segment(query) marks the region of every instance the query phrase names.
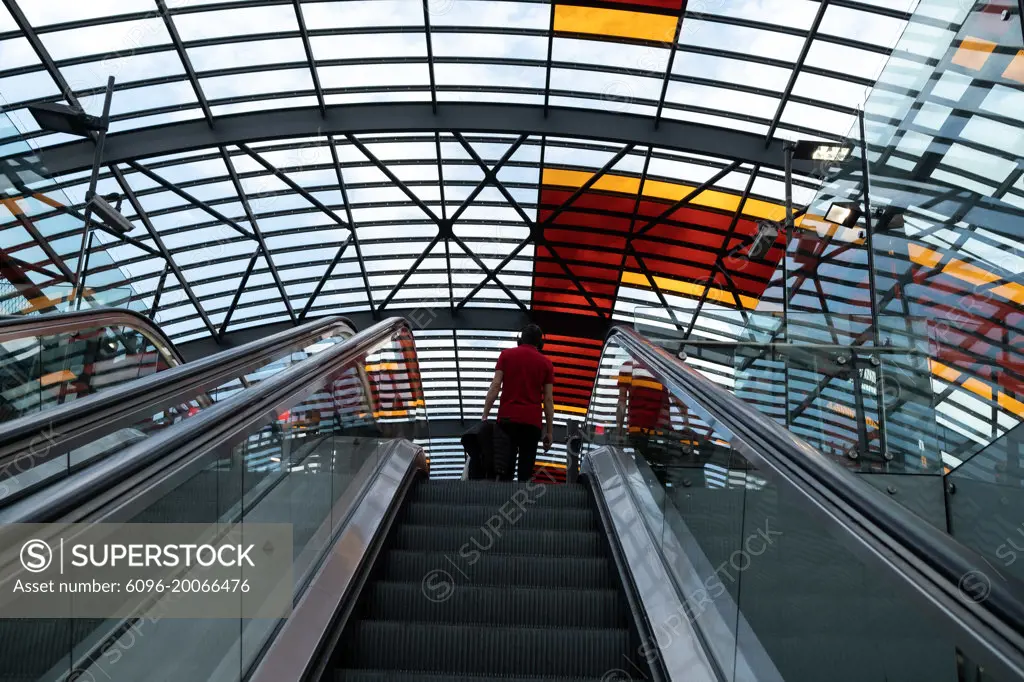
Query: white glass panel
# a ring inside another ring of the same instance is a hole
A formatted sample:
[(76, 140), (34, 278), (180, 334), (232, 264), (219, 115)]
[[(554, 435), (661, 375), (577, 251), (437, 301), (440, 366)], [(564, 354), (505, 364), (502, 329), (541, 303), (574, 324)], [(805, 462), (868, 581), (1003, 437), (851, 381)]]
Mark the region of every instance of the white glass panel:
[(39, 35), (41, 40), (53, 59), (58, 60), (75, 57), (104, 54), (113, 56), (128, 53), (140, 47), (171, 44), (171, 39), (162, 20), (155, 16), (146, 19), (121, 22), (78, 28)]
[(801, 0), (760, 0), (756, 3), (745, 0), (715, 0), (697, 3), (692, 7), (687, 7), (691, 12), (745, 19), (761, 22), (778, 24), (784, 26), (805, 29), (809, 28), (817, 11), (817, 3)]
[(33, 65), (40, 65), (39, 60), (27, 39), (19, 37), (11, 39), (0, 41), (0, 69), (4, 70)]
[[(235, 43), (189, 48), (188, 54), (194, 68), (200, 73), (217, 69), (296, 62), (306, 62), (306, 56), (301, 39), (293, 38)], [(257, 79), (261, 76), (248, 76)]]
[(157, 12), (154, 4), (148, 0), (90, 0), (86, 3), (79, 0), (48, 0), (42, 1), (31, 0), (18, 3), (26, 17), (31, 24), (40, 26), (103, 17), (140, 12)]
[(174, 15), (174, 21), (181, 39), (185, 41), (281, 31), (298, 31), (298, 25), (293, 4), (224, 10), (214, 10)]
[(311, 30), (329, 28), (397, 26), (423, 26), (423, 4), (418, 0), (351, 0), (343, 2), (303, 3), (302, 8), (307, 28)]
[(261, 72), (257, 74), (224, 76), (201, 79), (200, 83), (208, 99), (214, 100), (276, 92), (300, 91), (312, 89), (313, 85), (310, 71), (306, 68)]
[[(379, 89), (394, 85), (429, 85), (429, 73), (427, 64), (393, 64), (385, 67), (377, 68), (362, 66), (340, 66), (322, 67), (318, 70), (321, 83), (323, 88), (345, 88), (368, 87)], [(366, 95), (361, 95), (365, 100), (370, 98)]]
[[(359, 59), (397, 57), (427, 57), (425, 34), (419, 33), (377, 33), (362, 35), (350, 35), (341, 37), (329, 36), (315, 36), (310, 39), (314, 57), (318, 60), (333, 59)], [(444, 42), (440, 34), (434, 37), (434, 55), (439, 55), (439, 45)], [(375, 67), (381, 69), (388, 67)]]
[(902, 33), (907, 22), (901, 19), (883, 16), (869, 12), (832, 5), (827, 8), (818, 32), (825, 35), (831, 35), (887, 47), (894, 45)]
[[(138, 111), (181, 104), (198, 104), (191, 84), (186, 80), (176, 82), (130, 89), (116, 92), (111, 100), (111, 114), (116, 115)], [(86, 111), (94, 115), (102, 114), (103, 96), (93, 96), (82, 102)]]
[(725, 48), (736, 51), (739, 57), (747, 53), (754, 53), (766, 57), (795, 62), (799, 55), (805, 38), (764, 30), (730, 25), (718, 24), (711, 21), (688, 19), (685, 25), (689, 27), (680, 34), (680, 44), (706, 47), (718, 50)]

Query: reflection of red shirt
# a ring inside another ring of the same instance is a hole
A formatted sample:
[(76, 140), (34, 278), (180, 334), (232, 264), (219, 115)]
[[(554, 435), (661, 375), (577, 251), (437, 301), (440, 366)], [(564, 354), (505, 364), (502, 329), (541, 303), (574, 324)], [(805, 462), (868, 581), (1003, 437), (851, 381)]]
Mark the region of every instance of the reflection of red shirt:
[(504, 373), (498, 415), (498, 419), (506, 418), (513, 422), (533, 425), (541, 429), (542, 424), (542, 409), (544, 385), (553, 383), (553, 363), (532, 345), (524, 344), (501, 352), (495, 369)]
[(648, 370), (628, 360), (619, 370), (618, 381), (620, 388), (624, 386), (629, 388), (628, 411), (628, 425), (630, 429), (651, 429), (666, 428), (668, 420), (668, 391)]

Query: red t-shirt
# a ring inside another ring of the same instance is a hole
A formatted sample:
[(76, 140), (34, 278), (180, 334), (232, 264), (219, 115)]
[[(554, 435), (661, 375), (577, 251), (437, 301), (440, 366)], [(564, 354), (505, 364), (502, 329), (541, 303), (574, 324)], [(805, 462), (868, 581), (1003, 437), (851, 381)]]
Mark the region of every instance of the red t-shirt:
[(666, 428), (669, 423), (669, 405), (667, 389), (645, 368), (628, 360), (619, 370), (618, 383), (620, 387), (629, 387), (628, 410), (628, 426), (631, 430), (636, 429), (658, 430)]
[(497, 362), (496, 370), (504, 372), (498, 414), (498, 419), (506, 418), (513, 422), (533, 425), (542, 428), (544, 385), (553, 383), (553, 363), (532, 345), (526, 344), (502, 351)]

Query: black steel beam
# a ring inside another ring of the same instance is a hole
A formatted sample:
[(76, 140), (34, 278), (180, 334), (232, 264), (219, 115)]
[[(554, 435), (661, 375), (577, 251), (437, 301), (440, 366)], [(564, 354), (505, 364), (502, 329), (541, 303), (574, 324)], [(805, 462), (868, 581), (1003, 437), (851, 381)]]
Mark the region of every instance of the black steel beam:
[(631, 252), (642, 272), (645, 277), (650, 283), (652, 288), (662, 305), (670, 315), (673, 323), (678, 330), (682, 330), (682, 326), (679, 321), (672, 306), (668, 303), (667, 299), (656, 281), (654, 276), (650, 273), (646, 266), (641, 255), (635, 249), (631, 243), (627, 241), (626, 248), (626, 252)]
[[(663, 120), (656, 131), (649, 116), (565, 107), (550, 107), (545, 117), (543, 106), (505, 103), (477, 104), (450, 102), (434, 114), (430, 103), (357, 104), (328, 107), (322, 116), (318, 106), (218, 117), (215, 131), (204, 121), (186, 121), (108, 135), (104, 158), (109, 164), (184, 151), (279, 138), (295, 138), (335, 134), (344, 135), (449, 131), (546, 135), (648, 146), (736, 160), (769, 168), (782, 168), (782, 142), (775, 140), (766, 146), (762, 135), (674, 120)], [(39, 150), (45, 167), (55, 176), (91, 168), (93, 153), (92, 142), (74, 142)], [(793, 171), (809, 175), (814, 169), (810, 162), (795, 162)]]
[(679, 41), (679, 37), (685, 17), (688, 3), (688, 0), (683, 0), (679, 17), (675, 28), (674, 37), (671, 44), (669, 59), (667, 64), (657, 108), (654, 125), (657, 129), (660, 124), (666, 99), (668, 86), (671, 79), (672, 71)]
[[(573, 205), (575, 201), (594, 185), (602, 177), (633, 149), (634, 144), (627, 144), (578, 188), (574, 191), (572, 195), (543, 220), (538, 223), (537, 227), (542, 228), (552, 224), (554, 220), (566, 210)], [(538, 183), (542, 185), (543, 179), (542, 177), (538, 179)], [(538, 202), (538, 218), (541, 207)], [(543, 167), (541, 171), (543, 174)]]
[(673, 213), (689, 203), (693, 199), (714, 185), (730, 173), (741, 165), (741, 161), (734, 161), (679, 200), (666, 209), (658, 216), (650, 220), (642, 227), (630, 236), (631, 239), (644, 234), (651, 229), (664, 220)]
[(169, 265), (165, 262), (164, 267), (162, 271), (156, 287), (154, 291), (154, 295), (149, 314), (149, 318), (155, 321), (155, 317), (159, 307), (159, 303), (166, 280), (169, 269)]
[(399, 281), (391, 290), (376, 310), (378, 314), (386, 307), (421, 263), (429, 254), (432, 249), (441, 240), (441, 234), (439, 231), (431, 240), (423, 251), (409, 268), (401, 277)]
[[(246, 237), (258, 241), (255, 235), (247, 231), (239, 224), (195, 197), (171, 183), (149, 169), (134, 161), (125, 162), (131, 169), (144, 175), (171, 192), (177, 195), (191, 204), (207, 213), (219, 221), (229, 226)], [(141, 205), (135, 210), (141, 215)], [(113, 173), (114, 165), (111, 161), (110, 165)]]
[(422, 4), (428, 68), (431, 100), (432, 109), (435, 114), (437, 113), (437, 94), (432, 43), (430, 17), (430, 13), (428, 5), (429, 0), (422, 0)]
[[(760, 167), (755, 165), (751, 172), (737, 208), (722, 243), (722, 249), (716, 258), (715, 267), (720, 267), (729, 248), (729, 242), (734, 233), (759, 171)], [(684, 339), (689, 339), (695, 326), (702, 309), (706, 302), (710, 292), (713, 279), (713, 275), (708, 281), (684, 335)], [(737, 309), (741, 308), (738, 296), (733, 291)], [(788, 255), (783, 253), (784, 258)]]
[(351, 233), (346, 240), (337, 251), (334, 258), (318, 282), (315, 288), (300, 314), (298, 319), (304, 320), (316, 299), (321, 292), (327, 281), (343, 255), (347, 247), (353, 240), (353, 236)]
[(293, 0), (294, 9), (313, 82), (321, 115), (325, 113), (326, 109), (326, 105), (323, 91), (318, 74), (317, 64), (312, 51), (309, 33), (306, 26), (303, 13), (301, 7), (301, 0)]
[[(460, 237), (452, 233), (451, 237), (476, 264), (479, 267), (486, 273), (490, 275), (492, 274), (486, 265)], [(511, 300), (515, 303), (525, 312), (529, 312), (529, 308), (503, 283), (497, 277), (495, 273), (492, 277), (497, 285), (509, 296)]]
[(351, 134), (346, 134), (346, 138), (395, 185), (441, 229), (441, 220), (421, 199), (363, 144)]
[(499, 272), (510, 262), (531, 242), (531, 237), (524, 240), (501, 261), (494, 271), (488, 271), (488, 275), (455, 306), (458, 311), (465, 306), (487, 283), (491, 279), (495, 278), (496, 274)]
[(238, 286), (220, 327), (217, 333), (217, 340), (223, 340), (225, 334), (231, 319), (238, 305), (240, 298), (244, 291), (248, 280), (254, 269), (259, 256), (263, 251), (263, 246), (258, 246), (251, 257)]
[(272, 258), (271, 252), (267, 245), (233, 163), (231, 156), (224, 147), (220, 147), (221, 156), (229, 173), (232, 183), (252, 228), (253, 232), (266, 260), (276, 285), (281, 295), (283, 303), (293, 324), (297, 319), (290, 298)]
[[(454, 136), (484, 173), (484, 177), (462, 203), (452, 216), (451, 222), (455, 223), (462, 214), (479, 194), (488, 184), (492, 184), (501, 191), (504, 187), (497, 178), (497, 174), (526, 140), (528, 136), (522, 135), (513, 143), (493, 168), (489, 168), (476, 151), (460, 133), (453, 132)], [(526, 221), (528, 225), (533, 224), (527, 217)], [(507, 198), (507, 193), (503, 192)]]
[(119, 168), (115, 165), (111, 165), (110, 170), (124, 193), (155, 244), (163, 256), (166, 264), (170, 266), (175, 276), (206, 327), (212, 336), (216, 337), (218, 333), (192, 289), (186, 277), (167, 249), (159, 233), (150, 220), (130, 185)]
[(371, 312), (376, 310), (360, 243), (351, 209), (346, 186), (335, 142), (333, 136), (328, 136), (328, 141), (334, 167), (345, 208), (347, 221), (350, 229), (357, 258), (367, 297), (368, 305)]
[(183, 66), (204, 115), (206, 122), (210, 128), (214, 128), (214, 121), (211, 109), (203, 91), (196, 72), (193, 66), (164, 0), (156, 0), (160, 15), (169, 34), (178, 56)]
[(776, 113), (773, 118), (765, 139), (766, 146), (772, 142), (785, 108), (792, 94), (793, 89), (802, 69), (808, 54), (829, 4), (829, 0), (819, 0), (819, 6), (813, 22), (809, 29), (800, 53), (791, 73), (790, 78), (779, 102)]
[[(82, 107), (32, 25), (27, 19), (15, 0), (2, 0), (12, 18), (49, 75), (53, 79), (65, 100), (71, 106), (82, 112)], [(90, 146), (88, 154), (92, 155), (91, 143), (87, 142), (85, 144)], [(92, 167), (91, 158), (85, 167)]]
[(16, 213), (15, 217), (18, 223), (25, 229), (55, 267), (59, 269), (62, 275), (70, 283), (77, 286), (75, 275), (68, 267), (64, 261), (55, 251), (47, 238), (40, 233), (32, 220), (20, 213)]

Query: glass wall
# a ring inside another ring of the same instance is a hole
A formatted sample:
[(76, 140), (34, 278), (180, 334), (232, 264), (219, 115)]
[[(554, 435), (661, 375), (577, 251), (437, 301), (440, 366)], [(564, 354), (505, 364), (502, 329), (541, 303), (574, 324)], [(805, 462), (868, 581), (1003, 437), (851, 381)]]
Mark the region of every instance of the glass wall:
[[(894, 335), (928, 351), (927, 368), (938, 454), (948, 472), (1015, 426), (1024, 414), (1024, 360), (1019, 333), (1024, 292), (1024, 256), (1020, 247), (1024, 221), (1024, 41), (1019, 10), (1011, 1), (967, 3), (957, 0), (922, 0), (865, 106), (865, 137), (868, 144), (870, 213), (848, 229), (822, 220), (821, 231), (799, 230), (787, 251), (789, 331), (796, 316), (805, 315), (827, 328), (836, 329), (835, 316), (857, 315), (865, 321), (859, 341), (883, 343)], [(808, 216), (823, 216), (836, 201), (863, 203), (862, 157), (857, 149), (842, 167), (830, 169), (828, 180), (809, 207)], [(882, 457), (898, 437), (890, 432), (888, 442), (869, 449), (874, 458)], [(859, 148), (860, 128), (855, 125), (848, 140)], [(780, 299), (782, 278), (779, 272), (774, 293)]]
[[(54, 182), (48, 179), (39, 159), (27, 142), (20, 140), (0, 146), (0, 315), (15, 315), (65, 311), (74, 308), (76, 292), (74, 280), (82, 243), (82, 216), (67, 209), (75, 203), (61, 190), (53, 189)], [(121, 269), (106, 249), (115, 240), (97, 231), (93, 233), (87, 264), (89, 271), (81, 307), (114, 306), (145, 310), (131, 288), (130, 275)], [(7, 113), (0, 113), (0, 139), (10, 139), (18, 136), (18, 129)]]

